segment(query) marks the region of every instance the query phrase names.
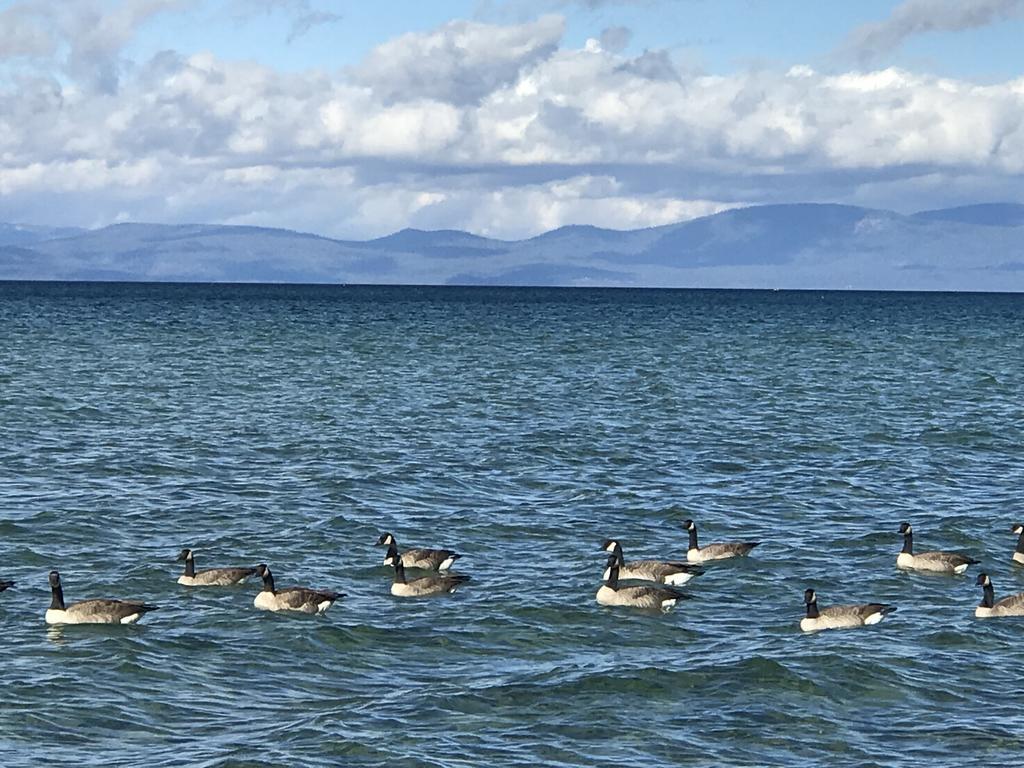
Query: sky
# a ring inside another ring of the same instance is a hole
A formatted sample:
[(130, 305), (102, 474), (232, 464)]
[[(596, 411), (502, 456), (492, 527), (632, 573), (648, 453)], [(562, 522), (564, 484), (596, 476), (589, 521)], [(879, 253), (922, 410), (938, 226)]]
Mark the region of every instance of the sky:
[(0, 221), (95, 228), (122, 221), (223, 223), (281, 227), (342, 238), (369, 239), (407, 227), (463, 230), (513, 240), (572, 223), (628, 229), (671, 223), (738, 206), (799, 201), (844, 203), (906, 212), (985, 201), (1024, 201), (1024, 0), (379, 0), (0, 0)]

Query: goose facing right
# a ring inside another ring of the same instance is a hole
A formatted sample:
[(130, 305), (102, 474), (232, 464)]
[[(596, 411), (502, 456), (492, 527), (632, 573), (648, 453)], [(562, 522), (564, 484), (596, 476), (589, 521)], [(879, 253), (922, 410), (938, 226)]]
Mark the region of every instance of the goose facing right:
[(988, 618), (1014, 616), (1024, 616), (1024, 593), (1019, 593), (1002, 598), (998, 601), (994, 601), (994, 588), (990, 577), (985, 573), (979, 573), (975, 583), (983, 588), (983, 599), (974, 612), (977, 618)]
[(302, 587), (290, 587), (279, 590), (275, 588), (273, 575), (266, 564), (258, 564), (256, 571), (263, 581), (263, 587), (254, 600), (254, 605), (257, 609), (275, 612), (289, 611), (321, 615), (325, 613), (335, 601), (344, 597), (343, 593)]
[(385, 563), (394, 567), (394, 576), (390, 591), (393, 596), (400, 597), (427, 597), (453, 593), (463, 584), (470, 581), (470, 577), (462, 574), (450, 573), (433, 573), (407, 581), (402, 557), (396, 553), (388, 557)]
[(1017, 523), (1013, 525), (1012, 530), (1013, 533), (1018, 535), (1018, 539), (1016, 547), (1012, 557), (1013, 561), (1020, 564), (1024, 564), (1024, 524)]
[(852, 628), (879, 623), (886, 616), (896, 610), (895, 606), (880, 603), (849, 605), (835, 605), (818, 609), (816, 591), (808, 588), (803, 595), (806, 608), (806, 616), (800, 621), (800, 629), (805, 632), (812, 632), (829, 629)]
[[(414, 548), (401, 552), (401, 559), (404, 566), (408, 568), (416, 568), (425, 570), (442, 571), (448, 570), (461, 555), (453, 551), (446, 549)], [(389, 565), (392, 557), (398, 553), (397, 541), (392, 533), (386, 532), (381, 534), (377, 542), (377, 546), (388, 546), (383, 565)]]
[(899, 533), (903, 535), (904, 541), (903, 547), (897, 558), (897, 567), (902, 569), (961, 575), (971, 565), (980, 562), (960, 553), (935, 551), (913, 554), (913, 528), (908, 522), (902, 522), (899, 528)]
[(687, 560), (692, 563), (698, 563), (744, 556), (748, 555), (753, 548), (758, 546), (760, 542), (737, 542), (709, 544), (702, 548), (698, 546), (698, 539), (697, 528), (693, 520), (687, 519), (683, 524), (689, 535), (689, 542), (687, 554)]
[(629, 607), (650, 610), (670, 611), (679, 600), (690, 599), (690, 595), (668, 586), (619, 586), (619, 568), (617, 556), (613, 554), (608, 559), (606, 565), (606, 578), (596, 594), (596, 599), (599, 604), (604, 606)]
[[(690, 564), (672, 561), (641, 560), (628, 562), (624, 560), (623, 550), (620, 542), (614, 539), (606, 539), (602, 545), (602, 551), (610, 553), (616, 557), (619, 570), (619, 578), (625, 580), (640, 580), (657, 582), (673, 586), (682, 586), (696, 576), (703, 573), (704, 569)], [(609, 576), (607, 567), (603, 575), (603, 580), (607, 580)]]
[(51, 603), (45, 614), (46, 624), (131, 624), (139, 620), (145, 613), (157, 609), (157, 606), (138, 601), (130, 601), (114, 599), (88, 599), (73, 604), (69, 606), (65, 604), (59, 572), (54, 570), (49, 573), (49, 584), (51, 588)]
[(185, 561), (184, 573), (177, 579), (177, 583), (186, 586), (231, 586), (243, 583), (247, 579), (256, 573), (256, 567), (225, 567), (206, 569), (199, 571), (195, 571), (194, 554), (191, 549), (186, 548), (181, 550), (177, 558), (178, 562)]

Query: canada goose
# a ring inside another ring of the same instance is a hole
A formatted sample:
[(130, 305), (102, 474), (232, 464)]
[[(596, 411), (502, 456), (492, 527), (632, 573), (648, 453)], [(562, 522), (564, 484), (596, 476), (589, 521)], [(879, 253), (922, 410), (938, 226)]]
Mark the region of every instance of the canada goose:
[(1018, 541), (1012, 558), (1016, 563), (1024, 564), (1024, 524), (1017, 523), (1012, 528), (1012, 532), (1019, 535)]
[(970, 565), (980, 562), (960, 553), (940, 552), (926, 552), (915, 555), (913, 551), (913, 533), (912, 526), (906, 522), (902, 522), (898, 530), (904, 537), (903, 547), (897, 558), (897, 568), (962, 575)]
[(345, 596), (339, 592), (298, 587), (290, 587), (279, 590), (275, 589), (273, 576), (268, 566), (259, 564), (254, 571), (263, 579), (263, 587), (254, 600), (254, 606), (259, 609), (273, 611), (293, 611), (311, 614), (324, 614), (334, 602)]
[(853, 605), (833, 605), (819, 610), (815, 589), (806, 589), (804, 595), (804, 601), (806, 605), (806, 616), (800, 621), (800, 627), (805, 633), (829, 629), (851, 628), (879, 623), (886, 615), (895, 611), (895, 606), (877, 603)]
[(186, 586), (230, 586), (243, 583), (247, 578), (256, 573), (256, 567), (227, 567), (207, 569), (197, 572), (195, 570), (193, 550), (186, 548), (181, 550), (177, 558), (178, 562), (185, 561), (185, 572), (177, 579), (177, 583)]
[[(403, 565), (407, 568), (417, 568), (425, 570), (441, 571), (448, 570), (461, 555), (446, 549), (415, 548), (404, 551), (401, 555)], [(399, 551), (394, 535), (385, 531), (379, 538), (377, 542), (378, 546), (387, 545), (388, 549), (384, 562), (385, 566), (390, 564), (390, 558)]]
[(983, 599), (974, 612), (977, 618), (986, 618), (1010, 616), (1024, 616), (1024, 592), (1005, 597), (996, 602), (994, 598), (994, 588), (991, 580), (986, 573), (980, 573), (976, 580), (976, 584), (983, 587)]
[(0, 581), (0, 593), (6, 590), (14, 585), (14, 581)]
[(113, 599), (87, 599), (66, 607), (64, 600), (60, 575), (55, 569), (49, 573), (49, 580), (52, 596), (51, 604), (45, 615), (46, 624), (129, 624), (137, 621), (146, 613), (158, 607), (139, 601), (125, 601)]
[[(672, 561), (638, 560), (625, 563), (621, 544), (617, 540), (607, 539), (602, 545), (602, 551), (611, 553), (616, 556), (619, 569), (619, 578), (625, 580), (643, 580), (678, 586), (685, 584), (695, 576), (702, 574), (704, 570), (698, 566)], [(609, 575), (607, 567), (602, 578), (607, 581)]]
[(619, 586), (619, 572), (618, 557), (611, 554), (606, 563), (606, 578), (596, 594), (597, 603), (606, 606), (624, 606), (652, 610), (670, 611), (680, 599), (690, 599), (689, 595), (671, 587), (661, 586)]
[(697, 529), (695, 524), (691, 519), (684, 522), (684, 528), (689, 532), (689, 544), (687, 554), (687, 560), (692, 563), (697, 563), (725, 559), (746, 555), (761, 542), (748, 542), (716, 543), (708, 545), (702, 548), (698, 546)]
[(469, 576), (458, 574), (430, 574), (410, 580), (406, 579), (403, 558), (396, 553), (387, 558), (385, 564), (390, 565), (394, 568), (394, 578), (390, 590), (391, 594), (397, 597), (421, 597), (441, 595), (455, 592), (458, 587), (470, 580)]

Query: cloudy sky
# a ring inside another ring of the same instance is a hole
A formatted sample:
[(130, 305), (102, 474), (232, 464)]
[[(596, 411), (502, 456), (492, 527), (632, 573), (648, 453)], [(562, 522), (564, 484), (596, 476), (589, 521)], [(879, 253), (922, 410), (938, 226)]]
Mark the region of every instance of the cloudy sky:
[(909, 211), (981, 201), (1024, 199), (1024, 0), (379, 0), (0, 0), (0, 221), (96, 227), (119, 221), (236, 223), (286, 227), (341, 237), (368, 238), (406, 227), (457, 228), (503, 238), (523, 237), (569, 223), (631, 228), (668, 223), (739, 205), (795, 201), (830, 201)]

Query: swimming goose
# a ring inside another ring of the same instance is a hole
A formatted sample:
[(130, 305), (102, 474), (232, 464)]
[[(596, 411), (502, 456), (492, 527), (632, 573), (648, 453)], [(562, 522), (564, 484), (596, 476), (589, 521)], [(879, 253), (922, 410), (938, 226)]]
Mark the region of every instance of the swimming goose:
[(54, 570), (49, 573), (49, 580), (52, 596), (51, 604), (45, 615), (46, 624), (129, 624), (137, 621), (146, 613), (158, 607), (139, 601), (127, 601), (112, 599), (88, 599), (66, 607), (63, 595), (61, 580), (58, 571)]
[(1012, 528), (1012, 532), (1019, 536), (1015, 551), (1014, 552), (1012, 558), (1015, 562), (1024, 564), (1024, 525), (1017, 523)]
[(387, 558), (385, 564), (393, 566), (394, 570), (394, 578), (390, 590), (391, 594), (397, 597), (422, 597), (440, 595), (455, 592), (458, 587), (470, 580), (469, 576), (458, 574), (430, 574), (410, 580), (406, 579), (403, 558), (396, 553)]
[[(403, 565), (407, 568), (417, 568), (426, 570), (441, 571), (448, 570), (461, 555), (446, 549), (415, 548), (404, 551), (401, 555)], [(377, 541), (377, 546), (388, 545), (388, 550), (383, 563), (389, 566), (391, 557), (397, 553), (397, 543), (392, 533), (384, 532)]]
[(196, 572), (194, 562), (194, 555), (192, 550), (186, 548), (181, 550), (177, 558), (178, 562), (185, 561), (185, 572), (177, 579), (177, 583), (186, 586), (230, 586), (243, 583), (247, 578), (256, 573), (256, 567), (226, 567), (207, 569)]
[(976, 584), (983, 587), (983, 599), (976, 609), (974, 614), (978, 618), (986, 618), (1012, 616), (1024, 616), (1024, 592), (1005, 597), (996, 602), (994, 598), (994, 588), (991, 580), (986, 573), (980, 573), (977, 578)]
[(14, 581), (0, 581), (0, 593), (6, 590), (14, 585)]
[(670, 611), (679, 600), (690, 599), (690, 596), (671, 587), (659, 586), (619, 586), (619, 573), (618, 556), (611, 555), (606, 564), (606, 579), (597, 592), (596, 597), (598, 604), (606, 606), (624, 606), (652, 610)]
[(697, 529), (695, 524), (691, 519), (684, 522), (684, 528), (689, 532), (689, 544), (687, 554), (687, 560), (692, 563), (697, 563), (725, 559), (746, 555), (761, 542), (747, 542), (717, 543), (708, 545), (702, 548), (698, 546)]
[(886, 615), (895, 611), (897, 607), (886, 604), (833, 605), (819, 610), (815, 589), (806, 589), (804, 595), (804, 601), (806, 605), (806, 616), (800, 621), (800, 627), (805, 633), (829, 629), (852, 628), (879, 623)]
[[(621, 544), (616, 540), (607, 539), (602, 545), (602, 551), (611, 553), (616, 556), (619, 569), (619, 578), (625, 580), (643, 580), (678, 586), (685, 584), (695, 576), (702, 574), (704, 570), (698, 566), (672, 561), (638, 560), (625, 563)], [(607, 580), (609, 575), (607, 568), (602, 576), (603, 580)]]
[(281, 611), (293, 611), (311, 614), (324, 614), (334, 602), (345, 596), (339, 592), (298, 587), (290, 587), (279, 590), (275, 589), (274, 579), (269, 567), (264, 564), (259, 564), (254, 571), (263, 579), (263, 587), (254, 600), (254, 606), (259, 609), (276, 612)]
[(905, 569), (961, 575), (970, 565), (980, 562), (960, 553), (942, 552), (938, 551), (913, 554), (913, 533), (912, 526), (906, 522), (900, 524), (899, 532), (905, 537), (903, 547), (897, 558), (897, 568)]

